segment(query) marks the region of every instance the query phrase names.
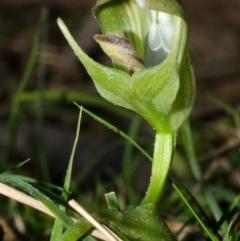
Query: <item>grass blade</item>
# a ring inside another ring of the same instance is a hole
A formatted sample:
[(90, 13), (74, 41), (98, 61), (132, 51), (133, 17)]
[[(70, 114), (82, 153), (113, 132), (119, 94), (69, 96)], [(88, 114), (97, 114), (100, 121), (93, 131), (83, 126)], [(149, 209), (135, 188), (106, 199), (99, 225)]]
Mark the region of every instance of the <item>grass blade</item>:
[(222, 227), (221, 226), (226, 219), (230, 217), (228, 216), (231, 216), (232, 213), (235, 208), (240, 202), (240, 192), (237, 197), (234, 199), (233, 200), (230, 204), (229, 206), (225, 211), (221, 218), (218, 222), (217, 225), (218, 223), (218, 227)]
[(217, 98), (212, 95), (208, 94), (207, 97), (210, 101), (230, 115), (232, 115), (233, 118), (235, 122), (236, 127), (240, 133), (240, 116), (238, 111), (223, 101)]
[[(125, 183), (126, 188), (127, 186), (127, 195), (128, 201), (131, 205), (136, 206), (137, 204), (136, 196), (134, 193), (133, 187), (132, 184), (132, 174), (134, 170), (132, 159), (133, 146), (130, 142), (126, 141), (124, 150), (123, 155), (122, 168), (123, 172), (123, 176)], [(141, 123), (142, 118), (138, 115), (136, 115), (134, 119), (133, 119), (129, 128), (128, 136), (133, 140), (136, 139), (137, 132)]]
[[(74, 157), (78, 140), (80, 131), (80, 125), (82, 114), (82, 109), (80, 109), (80, 111), (77, 126), (76, 134), (72, 150), (68, 166), (64, 182), (62, 197), (66, 200), (68, 199), (68, 195), (71, 181), (72, 171)], [(60, 238), (62, 234), (63, 226), (63, 224), (59, 219), (55, 219), (55, 220), (54, 224), (50, 241), (58, 241)], [(64, 206), (60, 206), (60, 209), (64, 211), (65, 211), (66, 208)]]
[(218, 240), (211, 231), (204, 223), (192, 207), (191, 205), (184, 196), (177, 186), (176, 183), (172, 182), (172, 185), (173, 187), (180, 197), (185, 204), (196, 219), (199, 223), (203, 229), (207, 234), (212, 241), (218, 241)]
[(5, 161), (7, 164), (11, 157), (12, 157), (15, 144), (16, 137), (17, 124), (19, 116), (20, 104), (20, 95), (22, 91), (23, 91), (32, 72), (36, 62), (39, 48), (39, 30), (37, 30), (34, 36), (33, 44), (27, 64), (23, 74), (20, 80), (20, 83), (17, 90), (12, 102), (9, 119), (8, 124), (8, 133), (10, 137), (10, 141), (7, 149)]
[[(200, 166), (196, 156), (191, 135), (191, 129), (190, 125), (189, 120), (186, 120), (183, 124), (181, 129), (182, 131), (183, 140), (184, 146), (186, 153), (190, 166), (191, 169), (194, 176), (197, 181), (201, 186), (207, 202), (216, 221), (217, 221), (221, 218), (222, 214), (221, 208), (218, 204), (217, 200), (215, 198), (204, 183)], [(221, 226), (223, 232), (225, 233), (227, 231), (228, 225), (226, 222)]]
[(41, 202), (67, 227), (74, 223), (73, 222), (54, 202), (37, 189), (30, 184), (24, 181), (23, 181), (14, 175), (12, 175), (0, 174), (0, 182), (10, 185), (12, 185), (26, 192)]
[[(92, 113), (84, 108), (82, 108), (83, 111), (93, 118), (107, 127), (118, 134), (126, 140), (128, 141), (140, 151), (148, 160), (152, 161), (152, 157), (143, 149), (132, 139), (127, 135), (123, 132), (118, 129), (114, 126), (97, 116)], [(77, 103), (74, 103), (79, 107), (77, 108), (81, 108)]]
[[(114, 106), (110, 103), (96, 94), (92, 94), (86, 93), (79, 91), (69, 91), (65, 92), (50, 90), (46, 90), (44, 93), (44, 100), (53, 101), (62, 101), (72, 103), (73, 100), (82, 104), (82, 105), (86, 105), (91, 106), (107, 109), (113, 113), (118, 115), (119, 116), (127, 118), (132, 118), (133, 114), (133, 113), (120, 107), (116, 106)], [(34, 101), (38, 98), (39, 94), (39, 90), (35, 90), (31, 91), (23, 91), (21, 92), (19, 97), (22, 102), (26, 102)]]
[(37, 96), (36, 103), (37, 128), (37, 143), (38, 147), (37, 152), (39, 160), (41, 171), (42, 176), (43, 174), (43, 180), (47, 182), (51, 181), (50, 180), (50, 176), (47, 158), (44, 137), (44, 105), (43, 107), (45, 76), (45, 62), (46, 54), (45, 56), (48, 34), (48, 17), (49, 13), (47, 8), (42, 8), (40, 19), (40, 42), (41, 44), (39, 48), (39, 52), (42, 53), (39, 57), (38, 66), (38, 85), (39, 95)]
[(181, 128), (182, 137), (185, 150), (189, 163), (191, 169), (194, 176), (198, 183), (201, 183), (202, 181), (202, 175), (201, 170), (196, 157), (192, 139), (190, 125), (189, 120), (186, 120), (183, 124)]

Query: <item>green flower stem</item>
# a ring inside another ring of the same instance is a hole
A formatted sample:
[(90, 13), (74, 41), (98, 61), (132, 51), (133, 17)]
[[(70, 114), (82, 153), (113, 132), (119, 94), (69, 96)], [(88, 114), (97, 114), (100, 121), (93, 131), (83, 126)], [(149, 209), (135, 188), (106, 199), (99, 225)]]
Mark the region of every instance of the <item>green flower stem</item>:
[(164, 188), (170, 168), (174, 151), (175, 145), (176, 131), (171, 131), (173, 132), (165, 133), (160, 133), (158, 132), (156, 133), (154, 150), (153, 159), (152, 169), (152, 173), (149, 186), (145, 197), (142, 202), (142, 204), (152, 203), (157, 204)]

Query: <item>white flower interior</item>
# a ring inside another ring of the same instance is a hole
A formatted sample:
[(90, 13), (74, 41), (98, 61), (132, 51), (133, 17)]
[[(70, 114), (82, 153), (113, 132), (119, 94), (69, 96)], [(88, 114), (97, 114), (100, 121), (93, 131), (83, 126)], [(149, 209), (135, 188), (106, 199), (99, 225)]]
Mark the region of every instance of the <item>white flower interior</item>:
[(150, 48), (155, 51), (159, 49), (161, 47), (163, 48), (165, 52), (169, 53), (170, 51), (174, 35), (174, 24), (172, 15), (166, 13), (160, 12), (154, 10), (150, 10), (149, 18), (150, 22), (150, 27), (148, 35), (148, 43)]

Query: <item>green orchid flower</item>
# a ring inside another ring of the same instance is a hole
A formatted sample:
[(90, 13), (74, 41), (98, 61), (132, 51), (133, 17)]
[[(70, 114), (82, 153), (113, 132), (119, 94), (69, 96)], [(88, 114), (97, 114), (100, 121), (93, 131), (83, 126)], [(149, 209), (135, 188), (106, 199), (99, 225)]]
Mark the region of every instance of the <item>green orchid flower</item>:
[(103, 50), (113, 61), (113, 67), (106, 66), (99, 63), (87, 56), (74, 40), (66, 27), (62, 21), (58, 18), (58, 23), (64, 35), (77, 56), (80, 60), (93, 80), (97, 89), (101, 96), (114, 104), (134, 111), (140, 114), (156, 131), (156, 135), (153, 159), (152, 174), (150, 185), (143, 203), (156, 203), (161, 195), (170, 167), (175, 144), (176, 132), (181, 125), (188, 116), (193, 106), (195, 94), (195, 81), (194, 76), (186, 46), (188, 28), (183, 9), (180, 3), (176, 0), (99, 0), (93, 10), (94, 15), (102, 28), (103, 35), (95, 35), (94, 38), (99, 43)]

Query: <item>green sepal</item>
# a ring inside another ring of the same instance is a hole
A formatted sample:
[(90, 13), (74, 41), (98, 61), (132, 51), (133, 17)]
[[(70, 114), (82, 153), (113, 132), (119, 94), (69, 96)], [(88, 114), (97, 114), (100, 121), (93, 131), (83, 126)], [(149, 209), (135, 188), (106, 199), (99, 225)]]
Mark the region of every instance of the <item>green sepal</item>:
[(186, 49), (184, 56), (181, 67), (180, 72), (180, 84), (176, 99), (175, 100), (172, 106), (172, 108), (169, 114), (170, 120), (170, 125), (173, 130), (177, 130), (188, 116), (190, 113), (193, 107), (195, 99), (196, 86), (195, 83), (195, 77), (194, 72), (188, 52)]
[(126, 73), (120, 70), (109, 67), (101, 64), (97, 62), (92, 59), (86, 54), (84, 52), (79, 46), (73, 38), (63, 21), (59, 17), (58, 24), (61, 30), (74, 52), (77, 56), (86, 69), (88, 73), (91, 77), (100, 95), (109, 101), (117, 105), (133, 110), (131, 106), (127, 101), (126, 94), (126, 89), (130, 81), (130, 76)]

